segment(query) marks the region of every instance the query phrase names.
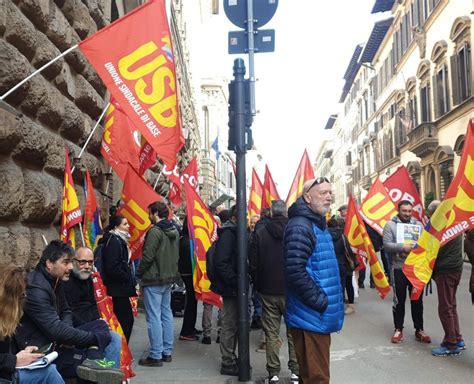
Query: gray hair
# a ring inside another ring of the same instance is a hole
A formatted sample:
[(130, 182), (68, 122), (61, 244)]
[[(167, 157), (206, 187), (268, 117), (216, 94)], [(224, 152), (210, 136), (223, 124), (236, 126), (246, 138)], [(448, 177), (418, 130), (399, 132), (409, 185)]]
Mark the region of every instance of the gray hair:
[(271, 209), (272, 217), (279, 216), (287, 216), (287, 208), (286, 203), (282, 200), (273, 200), (272, 203)]
[(427, 209), (427, 213), (430, 215), (432, 215), (435, 211), (441, 202), (440, 200), (434, 200), (428, 205)]

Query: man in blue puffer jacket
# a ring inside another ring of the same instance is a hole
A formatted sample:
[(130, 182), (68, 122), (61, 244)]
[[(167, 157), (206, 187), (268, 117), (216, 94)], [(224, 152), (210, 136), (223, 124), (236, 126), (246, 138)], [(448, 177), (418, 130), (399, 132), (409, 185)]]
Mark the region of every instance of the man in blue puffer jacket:
[(331, 185), (327, 179), (322, 177), (305, 182), (302, 195), (289, 209), (289, 221), (284, 234), (285, 273), (286, 283), (286, 322), (291, 331), (300, 370), (300, 383), (329, 383), (330, 373), (329, 369), (331, 333), (341, 330), (344, 317), (344, 306), (337, 259), (333, 247), (332, 238), (326, 227), (325, 215), (329, 211), (332, 198)]

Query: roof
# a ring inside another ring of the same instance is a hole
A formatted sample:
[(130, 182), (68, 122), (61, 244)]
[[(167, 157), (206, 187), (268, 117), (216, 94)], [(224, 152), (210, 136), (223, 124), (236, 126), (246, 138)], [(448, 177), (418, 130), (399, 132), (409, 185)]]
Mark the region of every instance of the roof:
[(360, 67), (360, 63), (359, 58), (361, 54), (363, 47), (360, 43), (356, 47), (350, 60), (349, 64), (343, 77), (346, 80), (343, 88), (343, 92), (338, 103), (342, 103), (347, 95), (352, 85), (354, 79)]
[(332, 116), (331, 114), (329, 118), (324, 129), (332, 129), (332, 127), (333, 127), (338, 115), (337, 114), (333, 114)]
[(396, 0), (376, 0), (376, 1), (372, 9), (371, 13), (374, 14), (376, 13), (389, 11), (391, 10), (395, 1)]
[(360, 59), (360, 63), (372, 62), (373, 59), (380, 46), (380, 45), (393, 21), (393, 17), (389, 18), (375, 23), (370, 36), (361, 55)]

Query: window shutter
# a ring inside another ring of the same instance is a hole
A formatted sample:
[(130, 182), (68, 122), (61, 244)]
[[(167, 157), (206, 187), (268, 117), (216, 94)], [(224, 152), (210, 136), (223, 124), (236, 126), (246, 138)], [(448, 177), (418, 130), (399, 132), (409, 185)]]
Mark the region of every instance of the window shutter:
[(460, 91), (459, 86), (458, 69), (458, 65), (457, 61), (458, 57), (455, 53), (450, 59), (451, 73), (452, 92), (453, 100), (453, 106), (457, 106), (460, 102)]
[(440, 101), (438, 98), (443, 96), (438, 94), (438, 88), (439, 84), (438, 83), (437, 74), (436, 74), (432, 76), (433, 92), (433, 101), (434, 99), (433, 107), (435, 119), (437, 119), (440, 115), (440, 110), (439, 105)]

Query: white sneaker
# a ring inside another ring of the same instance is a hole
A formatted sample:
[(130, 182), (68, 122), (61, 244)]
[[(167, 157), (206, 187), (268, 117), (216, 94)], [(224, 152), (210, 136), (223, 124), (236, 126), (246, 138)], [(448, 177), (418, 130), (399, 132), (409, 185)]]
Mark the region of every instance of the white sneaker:
[(297, 384), (299, 383), (299, 379), (298, 375), (297, 375), (293, 373), (292, 373), (290, 377), (290, 380), (292, 384)]
[(275, 375), (269, 379), (269, 383), (279, 383), (279, 377), (276, 375)]

